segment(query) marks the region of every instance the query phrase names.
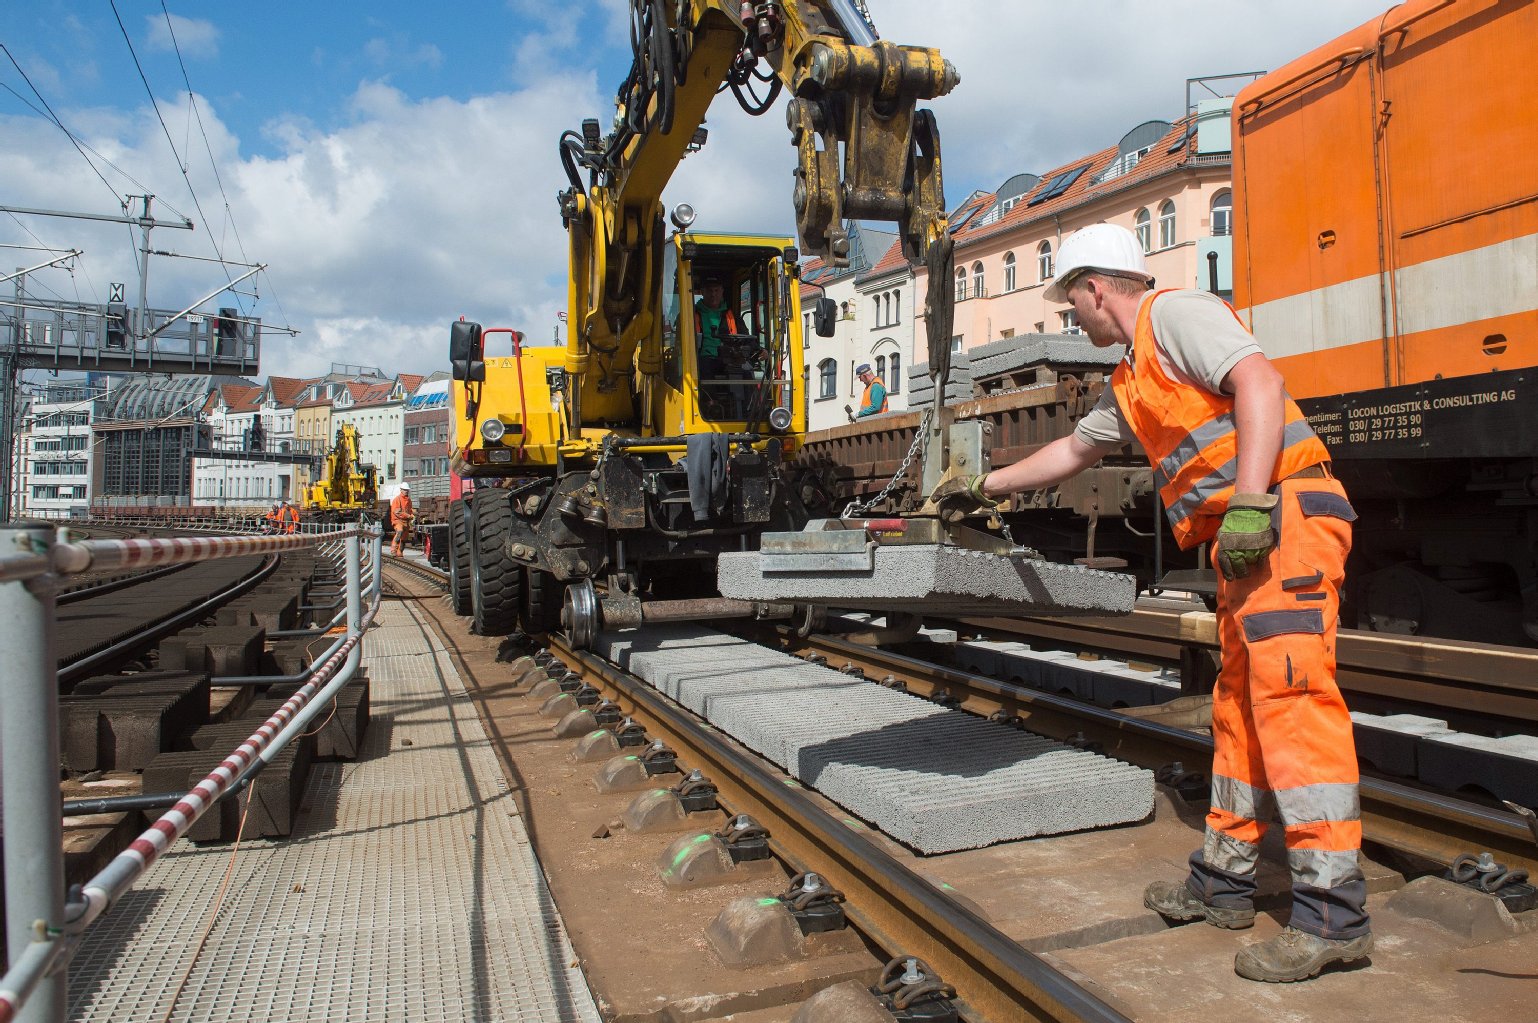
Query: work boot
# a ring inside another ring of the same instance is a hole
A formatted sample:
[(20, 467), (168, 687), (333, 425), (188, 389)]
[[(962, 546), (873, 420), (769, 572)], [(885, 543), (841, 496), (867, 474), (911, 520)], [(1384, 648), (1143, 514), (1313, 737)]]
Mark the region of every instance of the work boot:
[(1279, 983), (1302, 981), (1318, 974), (1325, 965), (1335, 961), (1350, 962), (1368, 955), (1373, 949), (1372, 933), (1349, 939), (1327, 939), (1289, 927), (1272, 939), (1246, 947), (1235, 956), (1235, 970), (1241, 976), (1252, 980)]
[(1184, 881), (1175, 882), (1157, 881), (1146, 886), (1143, 905), (1165, 917), (1177, 921), (1190, 921), (1203, 918), (1212, 925), (1226, 929), (1245, 929), (1253, 926), (1255, 915), (1253, 908), (1227, 908), (1208, 905), (1195, 895)]

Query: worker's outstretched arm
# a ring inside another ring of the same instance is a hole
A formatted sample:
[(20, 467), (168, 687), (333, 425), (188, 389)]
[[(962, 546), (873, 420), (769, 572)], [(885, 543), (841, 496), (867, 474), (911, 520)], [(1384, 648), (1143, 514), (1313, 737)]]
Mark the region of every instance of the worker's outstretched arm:
[(1118, 450), (1119, 445), (1103, 446), (1086, 443), (1074, 433), (1050, 443), (1038, 451), (1017, 462), (993, 471), (985, 476), (979, 488), (987, 497), (995, 499), (1019, 492), (1037, 490), (1063, 481), (1092, 466), (1106, 455)]

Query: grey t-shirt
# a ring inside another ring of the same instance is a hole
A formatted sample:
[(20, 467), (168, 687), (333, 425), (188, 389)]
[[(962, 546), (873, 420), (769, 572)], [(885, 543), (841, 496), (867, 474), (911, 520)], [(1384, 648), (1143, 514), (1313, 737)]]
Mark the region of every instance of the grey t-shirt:
[[(1152, 302), (1151, 319), (1161, 369), (1171, 378), (1221, 394), (1223, 379), (1239, 361), (1262, 350), (1221, 299), (1207, 292), (1181, 289), (1143, 300)], [(1074, 432), (1084, 442), (1093, 446), (1126, 445), (1136, 440), (1108, 384), (1094, 408), (1079, 421)]]

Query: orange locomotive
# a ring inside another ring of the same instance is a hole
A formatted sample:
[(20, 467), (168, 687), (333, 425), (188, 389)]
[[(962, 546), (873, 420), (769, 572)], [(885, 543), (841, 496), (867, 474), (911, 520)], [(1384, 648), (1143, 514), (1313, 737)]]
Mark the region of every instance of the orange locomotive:
[(1412, 0), (1248, 86), (1234, 102), (1234, 302), (1325, 444), (1360, 513), (1349, 591), (1358, 626), (1517, 643), (1538, 641), (1538, 166), (1538, 76), (1529, 69), (1538, 32), (1538, 5), (1500, 0)]

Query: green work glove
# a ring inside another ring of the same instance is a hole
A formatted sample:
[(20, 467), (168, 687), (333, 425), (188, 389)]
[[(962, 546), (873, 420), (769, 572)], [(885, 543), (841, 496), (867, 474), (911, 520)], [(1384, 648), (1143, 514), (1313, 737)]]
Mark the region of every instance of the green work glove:
[(1277, 496), (1266, 494), (1235, 494), (1229, 501), (1228, 509), (1217, 534), (1215, 560), (1224, 578), (1230, 581), (1247, 577), (1253, 566), (1263, 563), (1276, 542), (1276, 536), (1271, 524), (1271, 513), (1278, 501)]
[(982, 488), (985, 475), (951, 477), (939, 484), (930, 495), (930, 500), (936, 507), (939, 517), (948, 524), (957, 524), (968, 515), (978, 511), (991, 510), (997, 507), (997, 502), (986, 496)]

